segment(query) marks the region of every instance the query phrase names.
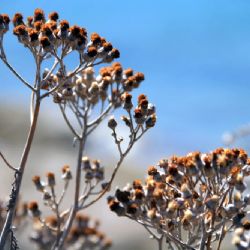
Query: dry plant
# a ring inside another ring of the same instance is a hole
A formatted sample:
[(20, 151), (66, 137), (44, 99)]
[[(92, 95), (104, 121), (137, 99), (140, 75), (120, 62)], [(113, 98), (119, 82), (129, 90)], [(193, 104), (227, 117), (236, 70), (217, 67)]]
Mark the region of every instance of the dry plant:
[(221, 249), (222, 242), (228, 233), (235, 231), (233, 243), (238, 249), (245, 250), (250, 249), (250, 222), (248, 219), (250, 200), (250, 194), (243, 194), (247, 187), (245, 177), (250, 176), (250, 160), (244, 150), (219, 148), (212, 152), (207, 154), (202, 154), (198, 152), (191, 153), (184, 157), (178, 157), (174, 156), (170, 159), (163, 159), (158, 163), (158, 167), (152, 166), (148, 168), (148, 175), (145, 181), (135, 180), (132, 185), (127, 185), (123, 190), (117, 189), (115, 195), (108, 198), (108, 204), (111, 210), (119, 216), (124, 216), (142, 225), (149, 233), (152, 238), (157, 240), (158, 244), (160, 250), (166, 245), (171, 249), (197, 249), (201, 250), (206, 249)]
[[(145, 76), (141, 73), (134, 73), (132, 69), (124, 69), (120, 63), (116, 62), (111, 65), (101, 68), (97, 74), (94, 69), (101, 64), (111, 63), (120, 56), (119, 51), (113, 47), (111, 43), (96, 33), (92, 33), (89, 38), (86, 29), (76, 25), (70, 26), (68, 21), (60, 20), (56, 12), (50, 13), (47, 20), (42, 9), (36, 9), (33, 16), (28, 17), (25, 22), (22, 13), (16, 13), (12, 19), (12, 23), (14, 27), (13, 32), (20, 44), (29, 50), (33, 56), (36, 68), (33, 83), (26, 81), (14, 68), (10, 63), (5, 53), (3, 38), (9, 29), (10, 19), (6, 14), (0, 14), (0, 59), (9, 69), (31, 92), (30, 119), (30, 128), (19, 164), (12, 165), (1, 151), (0, 155), (2, 159), (10, 169), (14, 171), (14, 180), (6, 213), (1, 217), (2, 229), (0, 243), (0, 249), (4, 249), (5, 244), (10, 241), (11, 249), (17, 249), (18, 245), (13, 230), (13, 224), (17, 219), (25, 216), (28, 209), (34, 218), (34, 231), (31, 238), (39, 248), (64, 249), (73, 248), (80, 249), (87, 248), (104, 249), (110, 246), (110, 242), (98, 229), (97, 224), (89, 222), (89, 218), (79, 212), (95, 203), (109, 190), (117, 172), (123, 161), (134, 145), (156, 122), (155, 107), (149, 103), (146, 95), (140, 95), (134, 108), (130, 92), (139, 86)], [(74, 139), (74, 143), (78, 149), (77, 162), (72, 174), (70, 166), (63, 166), (62, 171), (62, 179), (64, 183), (64, 189), (59, 195), (56, 191), (55, 173), (47, 172), (47, 182), (41, 181), (39, 176), (34, 176), (33, 181), (38, 191), (42, 192), (44, 204), (49, 208), (51, 215), (44, 218), (37, 201), (31, 201), (28, 205), (24, 205), (18, 217), (18, 199), (21, 192), (20, 188), (37, 125), (41, 104), (47, 97), (51, 97), (54, 103), (59, 106), (62, 115)], [(111, 130), (119, 154), (119, 158), (114, 168), (110, 179), (104, 181), (104, 168), (98, 160), (91, 161), (84, 153), (87, 139), (92, 132), (116, 109), (121, 107), (125, 110), (125, 114), (120, 121), (128, 127), (129, 135), (127, 142), (117, 134), (116, 128), (118, 124), (114, 117), (109, 118), (108, 126)], [(72, 180), (75, 186), (74, 193), (74, 200), (68, 209), (62, 211), (61, 203), (66, 194), (67, 188)], [(76, 56), (74, 70), (69, 70), (65, 60), (73, 51)], [(49, 69), (42, 67), (44, 62), (50, 62), (54, 61)]]

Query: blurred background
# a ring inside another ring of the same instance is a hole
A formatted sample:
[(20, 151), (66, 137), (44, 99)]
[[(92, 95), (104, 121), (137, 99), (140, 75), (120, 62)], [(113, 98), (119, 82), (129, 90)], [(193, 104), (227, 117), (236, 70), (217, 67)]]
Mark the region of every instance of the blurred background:
[[(54, 0), (32, 1), (2, 0), (0, 4), (0, 12), (12, 16), (19, 11), (26, 17), (33, 14), (35, 8), (42, 8), (47, 14), (52, 11), (57, 11), (62, 19), (67, 19), (72, 25), (77, 24), (86, 28), (89, 33), (96, 32), (105, 37), (122, 52), (120, 60), (125, 68), (130, 67), (145, 74), (146, 80), (134, 94), (145, 93), (157, 107), (157, 124), (135, 147), (124, 163), (114, 185), (122, 187), (128, 182), (136, 178), (144, 178), (147, 166), (156, 164), (159, 159), (173, 154), (180, 155), (196, 150), (206, 152), (223, 145), (222, 135), (227, 131), (234, 131), (250, 121), (250, 76), (249, 72), (250, 64), (250, 2), (246, 0), (223, 0), (185, 1), (157, 0), (153, 1), (137, 0), (118, 1), (112, 0), (98, 1)], [(58, 107), (48, 99), (43, 105), (36, 135), (25, 175), (22, 196), (23, 200), (39, 199), (32, 185), (31, 177), (36, 174), (44, 176), (47, 170), (52, 170), (60, 176), (60, 167), (66, 163), (74, 167), (76, 160), (76, 150), (72, 145), (72, 138), (62, 119)], [(20, 157), (28, 129), (29, 117), (29, 91), (13, 77), (6, 67), (0, 61), (0, 150), (5, 153), (13, 164), (17, 163)], [(134, 249), (151, 249), (155, 246), (141, 226), (122, 218), (118, 218), (108, 211), (105, 199), (86, 212), (102, 221), (101, 229), (114, 241), (113, 249), (123, 250)], [(108, 129), (104, 124), (89, 139), (87, 153), (90, 157), (100, 159), (107, 168), (108, 175), (118, 155)], [(34, 66), (32, 56), (18, 43), (16, 38), (9, 32), (5, 39), (5, 50), (11, 64), (29, 81), (34, 80)], [(2, 196), (8, 195), (12, 179), (12, 175), (0, 160), (0, 166), (3, 170), (0, 177)], [(250, 151), (249, 135), (235, 142), (233, 146), (240, 146)], [(34, 249), (25, 245), (27, 236), (23, 234), (19, 240), (23, 245), (20, 249)], [(68, 62), (74, 65), (74, 57)], [(72, 195), (68, 193), (69, 202)]]

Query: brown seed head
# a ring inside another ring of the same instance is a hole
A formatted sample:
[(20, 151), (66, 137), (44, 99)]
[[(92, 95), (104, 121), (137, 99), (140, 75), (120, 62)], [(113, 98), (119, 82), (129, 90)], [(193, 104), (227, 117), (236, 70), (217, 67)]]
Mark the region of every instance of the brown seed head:
[(37, 8), (36, 10), (35, 8), (34, 15), (34, 22), (39, 21), (43, 21), (44, 22), (45, 21), (45, 17), (44, 12), (42, 9)]
[(18, 36), (23, 36), (27, 35), (27, 33), (26, 26), (24, 25), (19, 25), (15, 27), (13, 31), (14, 34)]
[(48, 216), (45, 218), (45, 222), (50, 226), (54, 228), (57, 227), (58, 221), (56, 216), (52, 215), (50, 216)]
[(40, 42), (43, 48), (46, 48), (50, 46), (51, 44), (48, 37), (44, 36), (40, 38)]
[(101, 43), (101, 37), (98, 35), (100, 34), (98, 34), (95, 32), (91, 34), (90, 40), (92, 41), (93, 45), (97, 45)]
[(143, 73), (137, 72), (139, 73), (136, 73), (134, 77), (135, 77), (136, 82), (140, 82), (144, 80), (145, 78)]
[(137, 118), (142, 118), (143, 117), (142, 110), (140, 108), (136, 108), (134, 111), (134, 117)]
[(153, 176), (157, 174), (158, 172), (156, 167), (152, 166), (151, 165), (148, 169), (148, 175), (152, 175)]
[(43, 23), (42, 21), (36, 21), (38, 22), (34, 22), (34, 28), (38, 31), (40, 31), (42, 27)]
[(93, 46), (89, 46), (87, 50), (87, 55), (92, 58), (93, 56), (94, 58), (97, 54), (97, 50), (96, 47)]
[(29, 16), (28, 18), (27, 16), (27, 25), (30, 27), (34, 26), (33, 25), (33, 16)]
[(46, 174), (48, 181), (48, 185), (50, 186), (54, 186), (55, 184), (55, 177), (54, 173), (50, 172), (47, 172)]
[(114, 59), (116, 59), (120, 57), (120, 53), (118, 49), (114, 48), (111, 50), (111, 57)]
[(112, 44), (108, 42), (104, 42), (102, 45), (104, 49), (105, 52), (108, 52), (112, 50), (113, 48)]
[(2, 14), (3, 21), (5, 24), (9, 24), (10, 23), (10, 19), (8, 15), (6, 14)]
[(136, 199), (137, 199), (141, 200), (144, 196), (144, 191), (143, 193), (142, 189), (135, 189), (135, 193), (134, 194)]
[(141, 180), (137, 179), (138, 180), (134, 180), (133, 183), (133, 188), (136, 189), (142, 189), (142, 184)]
[(16, 13), (13, 18), (12, 21), (14, 25), (15, 26), (23, 24), (23, 17), (21, 13)]
[(122, 101), (124, 101), (126, 103), (131, 103), (132, 99), (132, 95), (127, 92), (123, 92), (125, 93), (121, 96)]
[(41, 33), (42, 31), (44, 35), (48, 37), (52, 35), (51, 24), (49, 23), (45, 23), (47, 24), (43, 24), (41, 28)]
[(244, 226), (242, 227), (246, 230), (250, 230), (250, 221), (249, 220), (245, 220), (242, 225)]
[(131, 68), (129, 68), (123, 71), (123, 72), (126, 77), (134, 76), (133, 75), (133, 69)]
[(147, 96), (143, 94), (140, 94), (138, 97), (138, 102), (139, 104), (141, 100), (142, 102), (142, 100), (147, 99)]
[(40, 176), (34, 176), (32, 179), (32, 180), (34, 183), (35, 184), (40, 183)]
[(66, 172), (70, 171), (70, 166), (68, 165), (64, 165), (62, 168), (62, 173), (66, 173)]
[(37, 202), (36, 201), (32, 201), (28, 204), (28, 208), (31, 212), (35, 212), (39, 210), (38, 209), (39, 207)]
[(34, 42), (38, 40), (38, 32), (36, 30), (32, 29), (28, 31), (28, 35), (29, 35), (31, 43), (32, 42)]
[(48, 16), (50, 20), (57, 22), (57, 21), (59, 18), (59, 16), (57, 12), (53, 12), (48, 15)]
[(69, 22), (66, 20), (62, 20), (60, 23), (60, 29), (63, 31), (65, 31), (69, 29)]

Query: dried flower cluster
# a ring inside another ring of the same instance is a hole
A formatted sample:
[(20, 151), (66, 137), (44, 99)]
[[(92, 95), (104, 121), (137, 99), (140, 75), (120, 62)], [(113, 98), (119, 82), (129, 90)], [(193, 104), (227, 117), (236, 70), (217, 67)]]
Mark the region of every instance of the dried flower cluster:
[[(98, 200), (109, 190), (116, 173), (118, 170), (124, 158), (128, 153), (136, 141), (150, 128), (154, 126), (156, 121), (155, 108), (152, 104), (148, 103), (147, 97), (141, 94), (138, 98), (138, 104), (134, 111), (134, 116), (131, 115), (131, 111), (133, 107), (132, 100), (132, 95), (126, 92), (121, 97), (121, 103), (124, 109), (128, 112), (128, 116), (122, 116), (122, 121), (130, 128), (130, 140), (128, 144), (127, 149), (123, 152), (121, 144), (124, 140), (117, 137), (116, 128), (118, 124), (116, 120), (112, 117), (108, 120), (108, 127), (113, 131), (112, 136), (113, 136), (119, 152), (120, 158), (109, 181), (104, 180), (104, 169), (99, 160), (95, 160), (91, 161), (87, 156), (82, 156), (80, 163), (80, 168), (83, 173), (83, 177), (79, 182), (83, 187), (83, 193), (78, 196), (76, 212), (82, 210), (91, 205)], [(32, 180), (37, 190), (43, 193), (44, 204), (50, 208), (57, 220), (57, 231), (53, 233), (53, 237), (51, 236), (49, 244), (53, 246), (59, 244), (59, 240), (63, 237), (68, 238), (74, 227), (75, 216), (71, 217), (69, 209), (62, 211), (60, 205), (64, 197), (70, 181), (74, 178), (69, 166), (65, 165), (62, 169), (62, 178), (64, 182), (64, 189), (58, 198), (56, 198), (55, 188), (56, 184), (54, 173), (50, 172), (46, 174), (47, 178), (46, 182), (41, 181), (40, 176), (34, 176)], [(41, 221), (47, 221), (41, 218), (41, 212), (39, 209), (37, 202), (31, 202), (29, 208), (33, 216)], [(48, 234), (48, 229), (38, 229), (42, 232)], [(62, 235), (66, 227), (68, 231), (68, 234)], [(96, 197), (88, 203), (87, 202), (90, 197)], [(47, 241), (39, 238), (42, 244)], [(68, 221), (71, 221), (71, 226), (68, 228)], [(82, 176), (79, 173), (77, 177)], [(41, 227), (46, 224), (42, 223)], [(98, 191), (95, 190), (99, 187)]]
[(246, 218), (250, 216), (248, 215), (247, 217), (246, 213), (243, 212), (242, 214), (239, 214), (236, 228), (234, 232), (234, 234), (232, 242), (235, 247), (239, 250), (246, 250), (250, 248), (250, 223), (249, 219)]
[[(105, 234), (98, 230), (99, 225), (99, 221), (91, 221), (89, 217), (82, 214), (77, 214), (74, 220), (72, 229), (71, 229), (67, 238), (64, 244), (64, 249), (102, 249), (102, 250), (110, 248), (112, 242), (106, 238)], [(34, 218), (33, 223), (33, 231), (30, 237), (31, 241), (36, 244), (36, 249), (47, 249), (51, 248), (56, 241), (57, 237), (56, 231), (57, 233), (58, 221), (56, 215), (51, 215), (46, 217), (42, 222), (39, 218)], [(32, 210), (35, 206), (35, 209), (38, 209), (38, 203), (34, 202), (30, 204)]]
[[(58, 198), (55, 191), (56, 187), (56, 182), (54, 173), (50, 172), (46, 174), (47, 178), (46, 182), (41, 181), (40, 176), (34, 176), (32, 180), (37, 190), (43, 194), (44, 205), (50, 209), (52, 213), (50, 216), (42, 217), (42, 213), (36, 200), (29, 203), (28, 208), (34, 218), (33, 223), (33, 232), (30, 239), (37, 244), (38, 249), (47, 249), (53, 247), (60, 238), (64, 226), (67, 221), (67, 213), (61, 211), (61, 205), (69, 184), (70, 180), (72, 180), (72, 174), (69, 166), (65, 165), (62, 169), (62, 175), (61, 177), (64, 183), (64, 187)], [(111, 245), (111, 241), (107, 239), (104, 234), (98, 231), (99, 223), (90, 224), (90, 218), (79, 213), (75, 217), (64, 244), (64, 248), (66, 249), (70, 247), (73, 249), (108, 249)], [(82, 203), (89, 195), (93, 195), (92, 191), (103, 178), (103, 169), (100, 165), (100, 161), (95, 160), (92, 165), (90, 161), (87, 157), (83, 157), (82, 162), (82, 168), (84, 172), (86, 172), (84, 179), (87, 188), (80, 199)]]
[[(117, 189), (114, 197), (108, 197), (109, 208), (119, 216), (125, 216), (143, 225), (150, 233), (161, 245), (164, 238), (171, 249), (175, 247), (179, 249), (211, 249), (216, 242), (219, 250), (226, 233), (232, 231), (239, 226), (247, 213), (246, 211), (247, 207), (250, 203), (250, 194), (244, 195), (243, 193), (246, 189), (245, 177), (250, 176), (250, 160), (244, 150), (219, 148), (208, 154), (202, 154), (198, 152), (191, 153), (184, 157), (177, 157), (175, 156), (168, 160), (163, 158), (158, 164), (158, 168), (153, 166), (148, 168), (148, 175), (144, 184), (139, 180), (135, 180), (132, 185), (126, 186), (123, 190)], [(249, 249), (249, 241), (240, 238), (244, 236), (239, 236), (239, 228), (237, 236), (233, 242), (237, 245), (241, 244), (241, 249)], [(249, 222), (245, 221), (243, 224), (244, 230), (248, 229)], [(241, 228), (241, 232), (245, 231)]]
[[(27, 47), (32, 51), (38, 51), (43, 56), (48, 53), (54, 53), (61, 45), (66, 55), (70, 50), (75, 50), (79, 52), (85, 61), (92, 61), (96, 57), (102, 58), (104, 61), (109, 62), (119, 57), (119, 51), (113, 47), (111, 43), (107, 42), (104, 38), (102, 38), (96, 33), (92, 33), (90, 42), (88, 43), (87, 33), (86, 29), (75, 25), (71, 26), (67, 20), (59, 20), (59, 16), (57, 12), (50, 13), (46, 21), (45, 13), (40, 9), (36, 9), (33, 16), (29, 16), (25, 22), (22, 13), (16, 13), (12, 20), (14, 27), (13, 33), (17, 36), (19, 41), (26, 47)], [(10, 22), (6, 15), (3, 15), (3, 22), (5, 25), (3, 28), (4, 32), (8, 30), (7, 24)]]
[[(21, 13), (16, 13), (12, 19), (13, 33), (21, 44), (31, 52), (34, 58), (36, 68), (34, 83), (30, 83), (23, 78), (8, 61), (4, 48), (4, 35), (9, 30), (10, 18), (5, 14), (0, 14), (0, 59), (18, 79), (31, 90), (30, 117), (30, 128), (19, 166), (14, 168), (0, 151), (0, 156), (9, 168), (15, 172), (8, 206), (8, 210), (0, 239), (0, 249), (4, 248), (11, 230), (15, 215), (23, 176), (34, 136), (42, 102), (46, 97), (51, 96), (54, 103), (58, 105), (63, 116), (65, 122), (74, 137), (74, 145), (78, 150), (77, 161), (73, 175), (68, 165), (63, 168), (64, 189), (60, 197), (56, 197), (55, 186), (56, 186), (55, 175), (51, 172), (47, 173), (47, 182), (42, 182), (39, 176), (34, 176), (33, 181), (37, 189), (43, 193), (43, 200), (57, 218), (57, 233), (53, 233), (50, 243), (52, 249), (63, 249), (74, 227), (77, 213), (95, 203), (109, 190), (117, 172), (123, 161), (134, 145), (144, 134), (148, 129), (154, 126), (156, 122), (155, 107), (149, 103), (146, 95), (140, 95), (135, 109), (133, 110), (132, 96), (130, 92), (134, 89), (139, 87), (144, 78), (143, 73), (136, 73), (130, 68), (124, 69), (120, 63), (112, 61), (120, 56), (118, 49), (114, 48), (112, 44), (103, 37), (96, 33), (88, 34), (85, 28), (75, 25), (70, 25), (67, 20), (60, 20), (57, 12), (50, 13), (47, 19), (43, 10), (37, 8), (32, 15), (25, 20)], [(118, 124), (113, 117), (109, 119), (108, 126), (112, 132), (119, 154), (119, 158), (108, 181), (104, 179), (104, 170), (99, 161), (90, 161), (87, 157), (83, 157), (87, 139), (92, 132), (96, 129), (107, 116), (111, 115), (113, 111), (122, 106), (128, 114), (122, 117), (122, 121), (129, 129), (128, 145), (124, 147), (124, 140), (117, 136), (116, 128)], [(60, 203), (64, 196), (71, 179), (75, 181), (74, 199), (67, 210), (61, 211)], [(37, 202), (29, 203), (29, 208), (34, 217), (41, 220), (39, 231), (48, 230)], [(71, 70), (65, 58), (74, 51), (77, 56), (75, 69)], [(108, 63), (110, 65), (101, 68), (96, 72), (95, 66)], [(44, 60), (48, 66), (51, 62), (51, 68), (42, 68)], [(99, 190), (92, 194), (96, 186), (100, 186)], [(83, 195), (80, 191), (84, 190)]]

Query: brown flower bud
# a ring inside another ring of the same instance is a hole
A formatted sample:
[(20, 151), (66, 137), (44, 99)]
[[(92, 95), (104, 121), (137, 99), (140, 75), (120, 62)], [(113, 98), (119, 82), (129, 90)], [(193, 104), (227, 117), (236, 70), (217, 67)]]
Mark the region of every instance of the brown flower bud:
[(33, 201), (28, 204), (28, 208), (31, 212), (34, 218), (35, 217), (39, 217), (41, 213), (39, 209), (38, 203), (35, 201)]
[(36, 187), (38, 191), (44, 192), (42, 191), (44, 191), (44, 187), (41, 182), (40, 177), (41, 176), (34, 176), (32, 179), (32, 180)]
[(49, 172), (45, 175), (47, 176), (48, 184), (49, 186), (54, 187), (55, 185), (55, 177), (54, 173), (50, 172)]
[(72, 175), (69, 165), (64, 165), (62, 169), (62, 173), (63, 173), (62, 177), (64, 180), (68, 180), (72, 179)]
[(110, 118), (108, 122), (108, 127), (113, 130), (116, 128), (117, 124), (117, 123), (114, 117), (113, 116), (111, 117)]

